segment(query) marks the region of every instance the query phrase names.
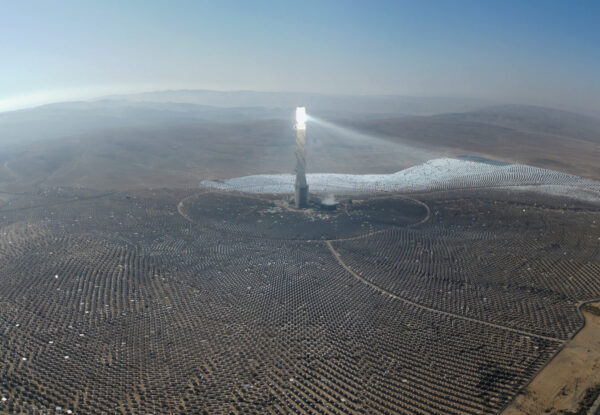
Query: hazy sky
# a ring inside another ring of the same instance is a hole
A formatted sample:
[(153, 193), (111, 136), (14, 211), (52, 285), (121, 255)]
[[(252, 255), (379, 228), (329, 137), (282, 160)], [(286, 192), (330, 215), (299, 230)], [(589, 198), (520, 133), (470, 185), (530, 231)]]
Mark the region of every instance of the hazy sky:
[(0, 0), (0, 110), (57, 100), (97, 96), (109, 93), (174, 88), (239, 89), (357, 94), (389, 94), (475, 97), (597, 110), (600, 106), (600, 1), (507, 1), (444, 1), (324, 1), (250, 1), (149, 1), (58, 1)]

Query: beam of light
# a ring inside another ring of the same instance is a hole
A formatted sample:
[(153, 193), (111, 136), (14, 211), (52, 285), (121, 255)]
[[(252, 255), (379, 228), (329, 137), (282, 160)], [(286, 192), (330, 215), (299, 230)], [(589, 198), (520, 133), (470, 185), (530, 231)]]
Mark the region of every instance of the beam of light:
[(296, 110), (296, 129), (302, 130), (306, 129), (306, 123), (307, 119), (306, 108), (304, 107), (297, 107)]
[(413, 158), (417, 161), (424, 161), (441, 156), (442, 152), (438, 151), (431, 151), (416, 146), (404, 139), (397, 137), (392, 141), (383, 137), (362, 132), (348, 128), (310, 115), (311, 124), (315, 124), (315, 128), (311, 128), (311, 136), (313, 141), (318, 140), (321, 134), (316, 127), (318, 126), (328, 133), (331, 138), (338, 140), (340, 144), (344, 144), (358, 146), (371, 146), (370, 153), (380, 151), (384, 157), (393, 155), (393, 153), (401, 153), (406, 156)]

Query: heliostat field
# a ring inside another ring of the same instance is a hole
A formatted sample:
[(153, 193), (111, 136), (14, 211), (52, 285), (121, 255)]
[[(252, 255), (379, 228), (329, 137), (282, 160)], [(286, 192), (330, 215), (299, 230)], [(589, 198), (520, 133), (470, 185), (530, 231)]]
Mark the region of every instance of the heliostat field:
[(40, 413), (54, 412), (124, 414), (179, 413), (296, 413), (300, 414), (369, 413), (498, 413), (583, 324), (577, 305), (600, 296), (600, 209), (595, 204), (507, 189), (381, 195), (377, 197), (339, 197), (337, 210), (296, 209), (279, 196), (205, 190), (200, 192), (165, 190), (99, 194), (76, 189), (62, 189), (34, 195), (20, 195), (2, 207), (0, 302), (0, 411)]

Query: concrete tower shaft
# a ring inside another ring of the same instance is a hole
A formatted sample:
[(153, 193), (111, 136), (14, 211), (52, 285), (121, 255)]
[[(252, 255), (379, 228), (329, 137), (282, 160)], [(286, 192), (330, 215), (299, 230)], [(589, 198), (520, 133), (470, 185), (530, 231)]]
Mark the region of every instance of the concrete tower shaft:
[(304, 107), (298, 107), (296, 110), (296, 122), (295, 126), (296, 136), (296, 148), (295, 152), (296, 158), (296, 169), (295, 192), (295, 207), (298, 208), (306, 207), (308, 204), (308, 185), (306, 179), (306, 113)]

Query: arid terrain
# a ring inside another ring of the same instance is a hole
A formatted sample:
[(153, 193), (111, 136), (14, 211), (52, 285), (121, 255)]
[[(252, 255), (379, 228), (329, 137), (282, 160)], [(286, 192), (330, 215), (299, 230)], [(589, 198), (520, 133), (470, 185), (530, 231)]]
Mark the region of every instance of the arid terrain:
[(587, 413), (596, 414), (600, 404), (598, 392), (600, 388), (600, 343), (598, 336), (600, 329), (600, 303), (593, 303), (583, 307), (583, 313), (586, 320), (584, 327), (518, 396), (510, 406), (502, 413), (506, 415), (531, 414), (558, 414)]
[[(420, 104), (402, 102), (407, 115), (385, 114), (388, 101), (361, 115), (321, 108), (332, 124), (315, 119), (308, 129), (308, 173), (389, 174), (426, 163), (419, 176), (402, 175), (405, 187), (387, 189), (382, 177), (376, 194), (363, 187), (360, 194), (335, 190), (336, 209), (324, 208), (315, 192), (308, 209), (294, 210), (290, 193), (240, 192), (227, 179), (256, 174), (292, 173), (294, 164), (293, 135), (285, 108), (211, 108), (197, 102), (147, 103), (147, 96), (125, 102), (111, 113), (113, 102), (74, 103), (0, 115), (0, 133), (6, 138), (0, 160), (0, 413), (147, 414), (376, 414), (421, 414), (578, 413), (599, 397), (595, 369), (600, 362), (596, 308), (586, 303), (600, 300), (600, 200), (593, 199), (599, 183), (561, 173), (599, 180), (600, 121), (595, 118), (533, 107), (496, 106), (481, 108), (470, 102), (450, 107), (443, 101), (429, 102), (429, 112)], [(448, 174), (444, 166), (463, 166), (451, 157), (482, 163), (488, 173)], [(531, 165), (492, 169), (515, 161)], [(40, 139), (45, 125), (54, 136)], [(418, 177), (418, 186), (405, 180)], [(79, 121), (65, 124), (71, 115)]]
[(265, 1), (30, 0), (3, 2), (0, 8), (0, 415), (600, 415), (600, 1)]
[[(223, 179), (253, 174), (290, 172), (293, 168), (293, 107), (288, 107), (288, 100), (266, 100), (274, 107), (211, 107), (194, 103), (148, 102), (143, 99), (159, 99), (153, 96), (143, 96), (142, 101), (114, 100), (60, 104), (0, 114), (0, 190), (18, 191), (49, 187), (64, 186), (119, 190), (168, 187), (197, 188), (202, 179)], [(345, 112), (316, 100), (311, 108), (311, 97), (299, 97), (307, 100), (309, 113), (319, 120), (331, 120), (331, 125), (312, 120), (308, 137), (308, 171), (319, 173), (391, 173), (435, 158), (468, 155), (481, 156), (512, 163), (521, 163), (600, 180), (600, 119), (546, 108), (526, 106), (471, 106), (426, 101), (414, 103), (406, 99), (398, 103), (368, 101), (354, 106), (378, 112), (357, 112), (335, 101)], [(401, 116), (384, 112), (396, 108), (407, 112)], [(248, 105), (249, 99), (237, 99), (231, 104)], [(168, 95), (164, 99), (185, 99), (185, 97)], [(464, 107), (467, 112), (454, 112)]]

